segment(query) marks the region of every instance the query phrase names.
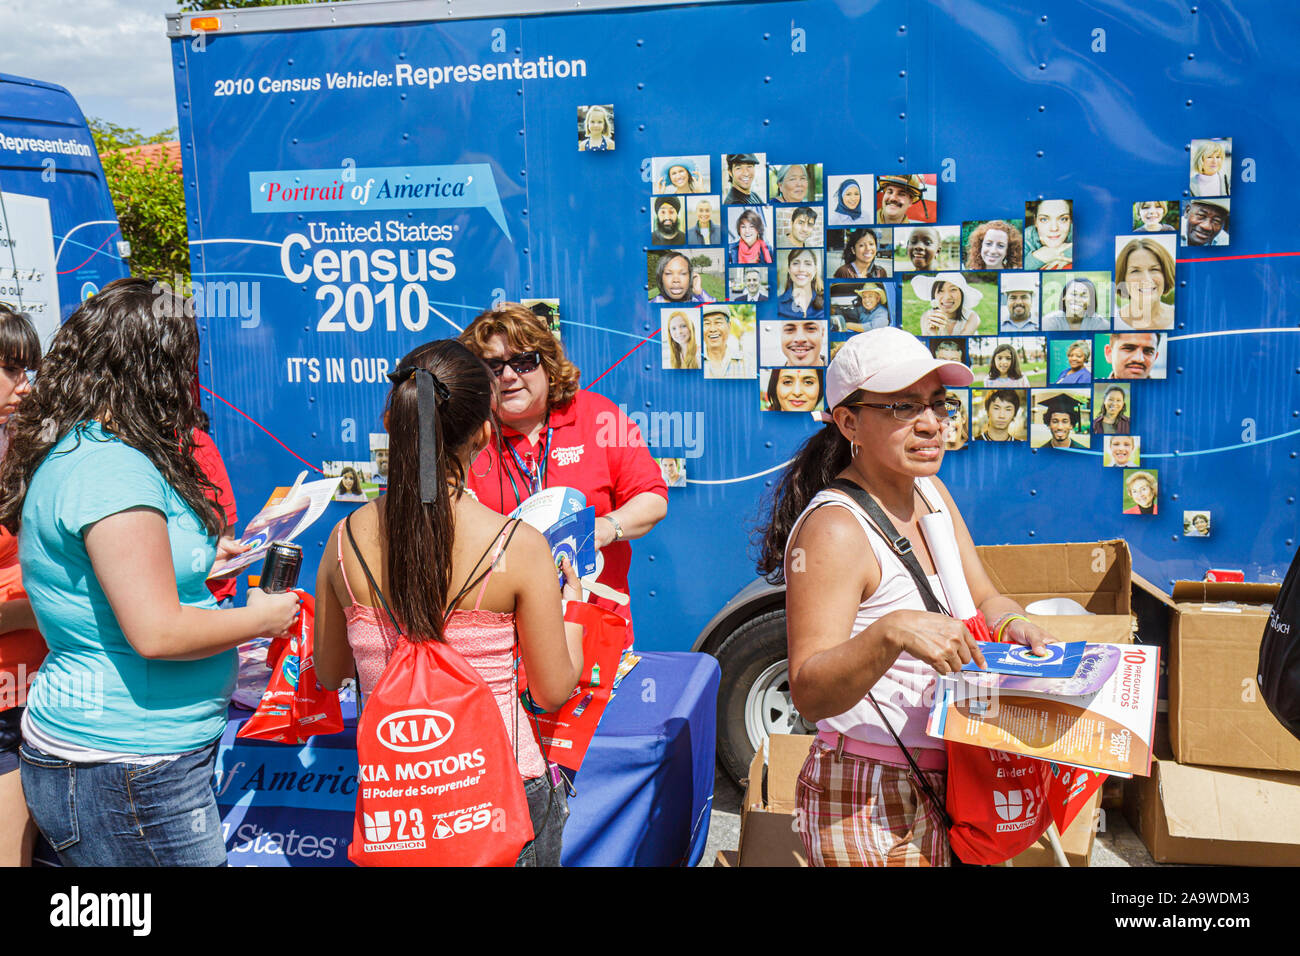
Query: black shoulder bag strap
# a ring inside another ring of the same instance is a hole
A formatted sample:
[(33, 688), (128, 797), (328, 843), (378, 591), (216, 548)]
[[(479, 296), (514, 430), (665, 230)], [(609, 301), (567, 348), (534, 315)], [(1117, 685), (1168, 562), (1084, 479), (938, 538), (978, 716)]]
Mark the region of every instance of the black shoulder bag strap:
[[(875, 528), (914, 579), (927, 611), (948, 615), (936, 597), (925, 573), (916, 557), (909, 540), (898, 532), (883, 510), (865, 489), (848, 479), (838, 478), (832, 481), (828, 487), (846, 494), (866, 513)], [(913, 775), (914, 780), (923, 791), (940, 817), (946, 829), (951, 829), (953, 822), (946, 810), (945, 801), (940, 799), (897, 733), (872, 694), (868, 691), (867, 697), (905, 757)]]

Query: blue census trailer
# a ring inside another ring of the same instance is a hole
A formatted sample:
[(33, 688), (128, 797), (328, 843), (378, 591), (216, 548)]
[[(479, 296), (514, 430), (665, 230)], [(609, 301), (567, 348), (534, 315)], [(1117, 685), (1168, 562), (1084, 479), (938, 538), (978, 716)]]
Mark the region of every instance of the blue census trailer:
[(130, 251), (122, 236), (97, 152), (81, 110), (67, 90), (54, 84), (0, 73), (0, 301), (29, 314), (46, 346), (60, 323), (86, 298), (108, 282), (129, 274), (124, 258)]
[[(974, 442), (948, 456), (942, 471), (979, 544), (1127, 539), (1138, 572), (1159, 585), (1233, 566), (1252, 579), (1277, 578), (1296, 548), (1296, 457), (1300, 449), (1300, 330), (1288, 303), (1300, 276), (1292, 215), (1300, 134), (1292, 116), (1300, 75), (1293, 53), (1300, 15), (1292, 5), (1256, 0), (1025, 3), (1014, 0), (795, 0), (690, 4), (586, 2), (564, 11), (530, 0), (396, 0), (169, 15), (194, 275), (205, 294), (203, 376), (217, 397), (208, 407), (245, 516), (304, 467), (370, 458), (368, 434), (380, 432), (386, 370), (419, 341), (456, 334), (482, 309), (502, 300), (558, 299), (563, 344), (590, 384), (637, 416), (656, 456), (685, 459), (686, 486), (671, 489), (668, 518), (634, 546), (632, 603), (641, 647), (715, 652), (723, 663), (718, 752), (732, 773), (742, 772), (755, 740), (772, 727), (799, 726), (786, 689), (781, 591), (756, 581), (751, 540), (768, 494), (797, 445), (818, 427), (806, 416), (761, 410), (757, 380), (728, 381), (663, 367), (659, 307), (648, 304), (653, 199), (663, 158), (690, 157), (712, 195), (724, 194), (725, 154), (751, 152), (772, 163), (822, 164), (820, 214), (836, 207), (827, 182), (844, 175), (932, 174), (939, 223), (1024, 218), (1027, 199), (1073, 199), (1075, 270), (1113, 272), (1117, 237), (1133, 234), (1135, 201), (1187, 199), (1192, 139), (1232, 137), (1230, 246), (1176, 249), (1176, 323), (1160, 343), (1164, 379), (1133, 383), (1130, 409), (1144, 467), (1159, 471), (1159, 514), (1126, 516), (1121, 470), (1102, 466), (1101, 447), (1061, 453), (1017, 443)], [(583, 112), (590, 105), (612, 106), (614, 150), (578, 150)], [(327, 529), (348, 506), (334, 505), (306, 537), (308, 581)], [(1210, 537), (1184, 535), (1184, 510), (1211, 512)], [(777, 294), (785, 280), (781, 249), (763, 282)], [(895, 323), (909, 283), (887, 279)], [(776, 294), (756, 309), (759, 322), (775, 319)]]

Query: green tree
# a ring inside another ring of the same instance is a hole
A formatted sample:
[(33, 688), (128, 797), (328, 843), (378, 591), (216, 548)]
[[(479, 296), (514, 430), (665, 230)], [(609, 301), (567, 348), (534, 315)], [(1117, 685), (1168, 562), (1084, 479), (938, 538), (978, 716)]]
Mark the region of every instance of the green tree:
[(167, 142), (175, 138), (175, 128), (152, 135), (142, 134), (139, 130), (92, 118), (88, 123), (102, 163), (123, 236), (131, 245), (130, 265), (133, 276), (156, 276), (170, 280), (175, 276), (189, 277), (190, 267), (182, 174), (180, 166), (163, 155), (151, 162), (125, 152), (130, 147)]
[(178, 0), (178, 6), (182, 12), (194, 12), (229, 9), (244, 9), (256, 7), (293, 5), (312, 2), (325, 2), (325, 0)]

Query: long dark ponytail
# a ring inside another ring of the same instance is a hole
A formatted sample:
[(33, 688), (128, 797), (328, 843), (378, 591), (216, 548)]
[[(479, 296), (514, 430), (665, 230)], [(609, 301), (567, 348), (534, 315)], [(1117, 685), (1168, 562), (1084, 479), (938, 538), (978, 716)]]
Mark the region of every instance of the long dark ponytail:
[[(756, 569), (772, 584), (784, 583), (784, 559), (787, 542), (795, 523), (813, 497), (849, 466), (852, 456), (850, 444), (834, 423), (828, 423), (804, 443), (786, 470), (771, 499), (771, 512), (766, 526), (759, 529), (759, 558)], [(853, 402), (860, 393), (855, 392), (840, 404)]]
[[(387, 403), (386, 420), (390, 438), (388, 491), (384, 500), (383, 525), (387, 579), (394, 613), (410, 640), (444, 640), (444, 616), (450, 595), (453, 545), (455, 530), (452, 488), (464, 488), (464, 473), (458, 454), (491, 415), (492, 380), (481, 360), (457, 340), (447, 339), (421, 345), (403, 358), (393, 374), (394, 384)], [(431, 503), (421, 500), (421, 443), (431, 443), (436, 474)], [(434, 421), (420, 422), (419, 381), (426, 371), (438, 385), (434, 397)]]

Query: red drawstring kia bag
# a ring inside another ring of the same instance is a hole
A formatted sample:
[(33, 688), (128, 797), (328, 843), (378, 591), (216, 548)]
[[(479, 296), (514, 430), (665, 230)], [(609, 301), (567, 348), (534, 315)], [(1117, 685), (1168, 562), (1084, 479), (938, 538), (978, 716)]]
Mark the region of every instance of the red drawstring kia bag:
[(289, 638), (277, 638), (267, 647), (267, 660), (272, 663), (272, 675), (255, 712), (242, 726), (235, 736), (298, 745), (303, 744), (311, 736), (338, 733), (343, 729), (343, 720), (337, 691), (326, 689), (317, 682), (312, 656), (313, 650), (314, 598), (303, 591), (295, 589), (302, 606), (296, 628), (298, 633)]
[[(494, 695), (477, 671), (449, 644), (431, 640), (413, 642), (406, 638), (356, 545), (349, 524), (344, 524), (351, 544), (374, 591), (401, 639), (365, 703), (357, 728), (358, 786), (353, 838), (348, 851), (349, 861), (359, 866), (513, 866), (534, 832), (515, 754)], [(477, 581), (471, 581), (449, 605), (451, 609)]]
[(525, 844), (534, 837), (528, 806), (513, 751), (492, 692), (463, 656), (447, 644), (435, 641), (412, 642), (401, 639), (366, 704), (357, 732), (359, 784), (354, 832), (348, 855), (353, 864), (389, 866), (513, 866)]
[[(948, 763), (946, 796), (940, 800), (872, 696), (868, 697), (906, 757), (914, 779), (944, 820), (952, 849), (964, 864), (991, 865), (1005, 862), (1032, 846), (1053, 821), (1046, 792), (1051, 778), (1050, 763), (1038, 759), (945, 740)], [(882, 510), (864, 489), (842, 478), (830, 485), (850, 495), (870, 516), (877, 529), (914, 579), (928, 612), (949, 614), (939, 602), (907, 539), (900, 535)], [(993, 640), (984, 616), (978, 609), (973, 617), (962, 622), (978, 640)]]

